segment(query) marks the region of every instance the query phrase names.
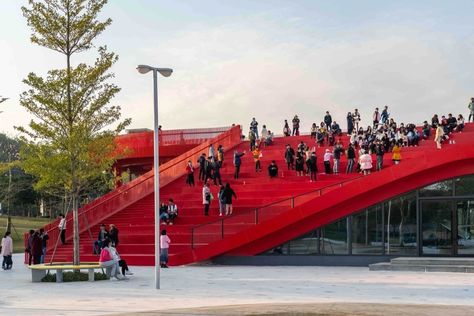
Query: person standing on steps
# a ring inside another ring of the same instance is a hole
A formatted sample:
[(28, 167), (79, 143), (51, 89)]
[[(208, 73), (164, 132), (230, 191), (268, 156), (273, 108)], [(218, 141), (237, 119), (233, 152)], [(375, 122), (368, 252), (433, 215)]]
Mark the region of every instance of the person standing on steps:
[(293, 126), (292, 135), (295, 136), (299, 136), (300, 119), (299, 119), (297, 115), (295, 115), (292, 121)]
[(373, 128), (376, 129), (380, 121), (381, 116), (379, 110), (379, 109), (380, 108), (376, 107), (374, 112), (373, 115)]
[(254, 133), (256, 137), (257, 140), (259, 138), (258, 129), (258, 123), (255, 118), (253, 118), (250, 124), (250, 128)]
[(381, 114), (381, 118), (382, 124), (386, 124), (387, 123), (389, 119), (388, 106), (385, 106), (384, 109)]
[(317, 158), (315, 152), (313, 151), (310, 156), (309, 163), (310, 178), (310, 182), (315, 182), (317, 179), (317, 170), (318, 172), (317, 165)]
[(205, 177), (205, 172), (206, 158), (206, 154), (204, 153), (202, 153), (197, 162), (198, 162), (200, 170), (199, 171), (199, 179), (200, 181), (204, 181)]
[(443, 125), (438, 124), (436, 128), (436, 131), (434, 140), (436, 143), (436, 145), (437, 149), (441, 149), (441, 144), (443, 140), (444, 134), (445, 136), (444, 130), (442, 126)]
[(241, 162), (241, 157), (244, 156), (246, 152), (240, 153), (238, 151), (234, 151), (234, 156), (233, 160), (235, 169), (234, 172), (234, 179), (239, 179), (240, 170)]
[(212, 157), (208, 157), (206, 160), (205, 165), (205, 173), (204, 182), (207, 182), (209, 178), (210, 179), (213, 179), (213, 173), (212, 175), (213, 170)]
[(160, 264), (161, 268), (168, 268), (168, 264), (169, 246), (171, 243), (171, 239), (168, 237), (167, 232), (164, 228), (161, 232), (160, 239)]
[(208, 155), (208, 159), (213, 159), (211, 158), (215, 157), (216, 153), (215, 155), (215, 150), (212, 144), (209, 147)]
[(262, 155), (261, 151), (257, 145), (253, 151), (252, 150), (252, 155), (254, 159), (255, 165), (255, 170), (256, 172), (260, 172), (262, 171), (261, 166), (260, 157), (261, 159)]
[(193, 186), (195, 185), (194, 176), (194, 168), (192, 164), (191, 160), (189, 160), (186, 167), (187, 178), (186, 179), (186, 184), (190, 185), (188, 186)]
[(257, 139), (255, 134), (253, 130), (251, 129), (250, 128), (248, 136), (250, 148), (250, 151), (253, 151), (256, 145), (256, 141)]
[(288, 170), (294, 169), (294, 159), (295, 153), (294, 149), (288, 144), (286, 145), (285, 156), (285, 160), (287, 164)]
[(10, 270), (12, 267), (13, 263), (12, 259), (13, 247), (13, 242), (11, 236), (11, 232), (7, 231), (1, 241), (1, 255), (3, 256), (2, 267), (3, 270)]
[(204, 208), (204, 216), (209, 216), (209, 210), (212, 198), (212, 194), (207, 182), (205, 182), (203, 188), (202, 192), (202, 196)]
[(329, 149), (326, 149), (325, 153), (323, 157), (325, 169), (325, 173), (328, 174), (332, 173), (331, 172), (331, 166), (330, 162), (333, 155)]
[(468, 105), (469, 113), (468, 122), (471, 122), (471, 117), (474, 123), (474, 96), (473, 98), (472, 96), (471, 101)]
[(222, 167), (224, 160), (224, 149), (222, 145), (219, 145), (217, 151), (217, 160), (219, 164), (219, 167)]
[(112, 243), (113, 246), (116, 247), (118, 246), (119, 242), (119, 231), (115, 224), (110, 224), (109, 227), (109, 238)]
[(354, 124), (351, 112), (348, 112), (346, 119), (347, 119), (347, 134), (350, 135), (351, 135), (354, 129)]
[(400, 163), (401, 159), (401, 147), (400, 142), (395, 142), (395, 143), (392, 149), (392, 159), (394, 163), (396, 165)]
[(381, 171), (383, 167), (383, 158), (385, 151), (384, 152), (384, 147), (381, 142), (382, 141), (378, 141), (375, 148), (376, 157), (377, 165), (376, 164), (377, 171)]
[(291, 135), (291, 133), (288, 122), (287, 120), (284, 120), (284, 123), (283, 134), (286, 138), (287, 137)]
[(303, 155), (299, 150), (296, 155), (295, 165), (296, 175), (299, 176), (303, 176), (304, 170), (304, 160)]
[(212, 164), (213, 173), (213, 177), (214, 185), (222, 185), (222, 183), (220, 171), (220, 166), (217, 160), (215, 159), (213, 159)]
[(348, 163), (346, 169), (346, 174), (352, 173), (354, 164), (355, 162), (356, 155), (355, 150), (352, 144), (353, 143), (349, 143), (346, 155), (348, 160)]
[(233, 196), (236, 200), (237, 198), (237, 197), (233, 189), (231, 188), (229, 183), (226, 183), (225, 188), (223, 194), (224, 199), (225, 203), (225, 215), (232, 215), (233, 209), (232, 200)]
[(355, 130), (359, 130), (359, 124), (361, 120), (361, 117), (359, 112), (358, 109), (355, 109), (354, 113), (352, 114), (355, 128), (357, 129)]
[(334, 148), (333, 153), (334, 161), (333, 170), (334, 174), (338, 174), (339, 173), (340, 161), (342, 154), (343, 156), (344, 150), (341, 144), (337, 144)]
[(329, 112), (330, 111), (326, 111), (326, 115), (324, 116), (324, 120), (323, 120), (328, 130), (329, 128), (330, 130), (332, 123), (332, 118)]
[(270, 178), (276, 178), (278, 175), (278, 166), (276, 164), (275, 160), (272, 160), (271, 164), (268, 167), (268, 171)]
[(66, 220), (64, 215), (63, 214), (59, 214), (60, 221), (58, 227), (58, 228), (60, 232), (60, 236), (61, 244), (64, 245), (66, 244)]
[(225, 199), (223, 195), (225, 187), (222, 185), (220, 185), (220, 189), (218, 193), (219, 209), (219, 216), (223, 216), (223, 215), (225, 211)]
[(363, 153), (359, 158), (359, 163), (361, 167), (361, 169), (364, 175), (367, 175), (371, 173), (372, 165), (372, 159), (370, 154), (369, 154), (365, 149)]

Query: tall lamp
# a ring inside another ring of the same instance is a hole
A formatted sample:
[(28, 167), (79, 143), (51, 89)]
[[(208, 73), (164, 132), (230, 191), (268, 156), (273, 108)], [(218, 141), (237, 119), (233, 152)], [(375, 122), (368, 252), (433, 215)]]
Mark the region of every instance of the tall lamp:
[(153, 70), (154, 108), (154, 205), (155, 227), (155, 285), (156, 289), (160, 289), (160, 228), (159, 207), (160, 203), (159, 186), (159, 135), (158, 112), (158, 98), (157, 75), (159, 72), (162, 76), (167, 77), (171, 76), (173, 70), (169, 68), (158, 68), (145, 65), (138, 65), (137, 69), (140, 74), (145, 74)]

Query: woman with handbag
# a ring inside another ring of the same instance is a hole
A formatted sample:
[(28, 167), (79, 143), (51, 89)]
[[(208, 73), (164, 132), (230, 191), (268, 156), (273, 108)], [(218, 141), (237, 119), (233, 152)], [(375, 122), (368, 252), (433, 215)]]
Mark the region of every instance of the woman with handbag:
[(205, 182), (203, 187), (202, 194), (204, 209), (204, 214), (205, 216), (209, 216), (209, 210), (211, 202), (211, 201), (213, 198), (212, 194), (207, 182)]

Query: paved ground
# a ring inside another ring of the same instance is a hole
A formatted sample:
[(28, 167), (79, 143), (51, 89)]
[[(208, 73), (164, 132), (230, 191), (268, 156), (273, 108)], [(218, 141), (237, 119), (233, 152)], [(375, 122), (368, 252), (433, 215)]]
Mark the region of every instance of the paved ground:
[[(459, 315), (473, 314), (466, 311), (474, 310), (474, 274), (394, 272), (369, 272), (367, 268), (339, 267), (260, 267), (196, 266), (173, 268), (162, 271), (162, 290), (154, 290), (153, 285), (153, 269), (149, 267), (134, 268), (135, 275), (126, 281), (110, 281), (70, 283), (31, 283), (30, 272), (22, 265), (16, 264), (13, 271), (0, 271), (0, 315), (102, 315), (111, 314), (134, 315), (161, 315), (157, 312), (141, 314), (135, 312), (158, 311), (179, 315), (241, 315), (355, 315), (346, 312), (357, 309), (360, 315), (379, 315), (382, 310), (385, 315), (424, 315), (425, 305), (431, 306), (429, 315)], [(402, 308), (403, 313), (387, 314), (389, 310), (398, 311)], [(21, 256), (14, 256), (15, 263), (21, 262)], [(396, 306), (382, 306), (373, 304), (395, 304)], [(334, 306), (347, 308), (336, 310)]]

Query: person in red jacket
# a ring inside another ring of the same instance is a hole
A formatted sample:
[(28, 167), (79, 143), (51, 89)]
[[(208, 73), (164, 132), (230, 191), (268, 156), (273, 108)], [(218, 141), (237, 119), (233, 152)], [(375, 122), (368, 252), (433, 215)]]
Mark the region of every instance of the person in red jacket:
[(35, 231), (33, 235), (31, 246), (31, 251), (33, 258), (33, 263), (36, 264), (40, 264), (41, 260), (42, 252), (43, 254), (42, 241), (40, 235), (38, 231)]
[(193, 186), (195, 185), (194, 178), (194, 168), (191, 161), (188, 161), (186, 168), (187, 177), (186, 182), (189, 186)]

